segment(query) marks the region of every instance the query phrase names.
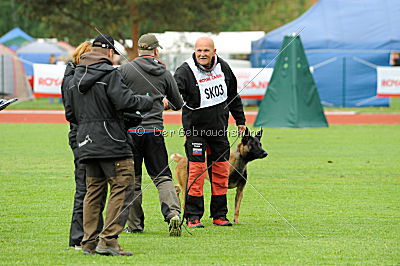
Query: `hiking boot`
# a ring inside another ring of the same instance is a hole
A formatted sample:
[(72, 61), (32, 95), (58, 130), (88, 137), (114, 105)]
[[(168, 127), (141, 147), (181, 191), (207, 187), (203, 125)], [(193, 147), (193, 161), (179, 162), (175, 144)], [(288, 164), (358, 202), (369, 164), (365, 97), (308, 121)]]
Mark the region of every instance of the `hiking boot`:
[(182, 233), (181, 226), (181, 220), (179, 216), (177, 215), (170, 219), (169, 224), (169, 232), (170, 236), (181, 236), (181, 231)]
[(134, 255), (131, 252), (125, 251), (122, 249), (118, 243), (118, 240), (114, 238), (112, 239), (107, 239), (101, 238), (96, 248), (96, 252), (101, 255), (123, 256), (130, 256)]
[(204, 225), (199, 221), (201, 220), (197, 219), (189, 218), (187, 221), (187, 226), (191, 228), (204, 228)]
[(127, 228), (124, 228), (123, 232), (126, 233), (143, 233), (143, 230), (137, 229), (130, 229), (129, 227), (125, 227)]
[(232, 223), (224, 216), (222, 217), (218, 217), (220, 218), (213, 219), (213, 224), (219, 226), (232, 226)]
[(83, 250), (83, 254), (86, 255), (96, 255), (97, 254), (95, 249), (91, 250), (87, 249), (89, 250)]
[[(89, 241), (84, 244), (81, 246), (81, 250), (83, 250), (83, 254), (86, 255), (95, 255), (96, 253), (95, 248), (96, 250), (97, 242), (99, 242), (95, 240), (93, 241)], [(76, 250), (76, 247), (75, 248)]]

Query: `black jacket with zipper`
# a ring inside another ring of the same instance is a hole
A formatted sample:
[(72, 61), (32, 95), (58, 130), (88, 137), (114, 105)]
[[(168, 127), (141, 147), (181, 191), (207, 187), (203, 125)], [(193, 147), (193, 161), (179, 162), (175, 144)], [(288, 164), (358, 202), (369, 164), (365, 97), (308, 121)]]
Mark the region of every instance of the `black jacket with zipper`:
[(130, 137), (125, 129), (122, 112), (149, 111), (152, 107), (153, 101), (151, 97), (135, 95), (122, 81), (122, 76), (118, 70), (113, 67), (111, 61), (101, 53), (91, 52), (82, 55), (80, 61), (81, 64), (76, 66), (74, 76), (68, 85), (69, 105), (66, 105), (66, 117), (69, 122), (78, 125), (77, 136), (77, 142), (80, 160), (84, 162), (89, 159), (124, 158), (132, 156), (131, 145), (132, 145)]
[[(220, 63), (222, 71), (225, 76), (225, 82), (228, 89), (228, 97), (226, 101), (214, 106), (193, 110), (189, 109), (186, 105), (192, 108), (198, 108), (200, 105), (200, 94), (198, 85), (193, 73), (188, 64), (185, 61), (176, 71), (174, 76), (181, 94), (185, 103), (184, 107), (182, 109), (182, 122), (184, 130), (217, 130), (226, 129), (228, 125), (229, 113), (230, 112), (235, 120), (237, 125), (245, 125), (245, 119), (242, 102), (237, 92), (237, 82), (236, 78), (228, 64), (218, 56), (217, 58), (217, 64)], [(192, 56), (194, 61), (197, 62), (193, 54)]]
[[(68, 106), (64, 109), (71, 111), (69, 99), (71, 97), (68, 95), (70, 92), (70, 90), (68, 90), (68, 85), (71, 80), (73, 77), (75, 70), (75, 64), (71, 62), (69, 62), (66, 67), (66, 68), (61, 86), (61, 91), (63, 103), (64, 106)], [(77, 126), (76, 124), (70, 123), (70, 130), (68, 136), (69, 140), (69, 144), (75, 155), (75, 151), (77, 147), (78, 147), (76, 142)]]

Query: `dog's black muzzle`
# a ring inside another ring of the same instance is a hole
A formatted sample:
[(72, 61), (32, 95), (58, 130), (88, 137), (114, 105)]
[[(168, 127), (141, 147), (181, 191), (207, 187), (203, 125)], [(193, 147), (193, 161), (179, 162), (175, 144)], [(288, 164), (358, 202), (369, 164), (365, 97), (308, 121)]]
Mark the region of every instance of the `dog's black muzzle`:
[(266, 151), (263, 151), (259, 158), (265, 158), (268, 154)]

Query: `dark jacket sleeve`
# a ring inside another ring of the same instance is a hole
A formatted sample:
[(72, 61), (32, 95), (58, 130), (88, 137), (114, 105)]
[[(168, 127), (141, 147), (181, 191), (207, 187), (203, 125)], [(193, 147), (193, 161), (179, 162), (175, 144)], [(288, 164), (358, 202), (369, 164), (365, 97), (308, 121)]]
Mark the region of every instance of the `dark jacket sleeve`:
[(166, 80), (167, 84), (166, 93), (169, 104), (172, 110), (176, 111), (181, 109), (183, 105), (183, 101), (178, 89), (177, 83), (176, 82), (169, 71), (167, 71), (166, 74)]
[(187, 87), (186, 71), (183, 65), (179, 67), (178, 67), (175, 72), (174, 74), (174, 78), (177, 84), (178, 89), (183, 98), (183, 100), (186, 100), (186, 95), (187, 95), (186, 91)]
[(133, 112), (137, 111), (148, 111), (152, 109), (153, 103), (153, 99), (149, 96), (143, 96), (135, 95), (123, 82), (123, 78), (119, 70), (114, 70), (110, 75), (110, 79), (108, 84), (107, 93), (117, 111)]
[(229, 81), (230, 79), (228, 90), (228, 97), (227, 101), (228, 107), (229, 110), (236, 122), (236, 125), (245, 125), (246, 120), (245, 117), (243, 110), (243, 105), (240, 97), (237, 92), (237, 81), (235, 76), (230, 67), (225, 62), (225, 69), (224, 73), (228, 75), (229, 75)]
[(78, 148), (76, 137), (77, 135), (77, 130), (78, 126), (76, 124), (70, 123), (70, 130), (68, 134), (70, 148), (74, 150), (74, 149)]

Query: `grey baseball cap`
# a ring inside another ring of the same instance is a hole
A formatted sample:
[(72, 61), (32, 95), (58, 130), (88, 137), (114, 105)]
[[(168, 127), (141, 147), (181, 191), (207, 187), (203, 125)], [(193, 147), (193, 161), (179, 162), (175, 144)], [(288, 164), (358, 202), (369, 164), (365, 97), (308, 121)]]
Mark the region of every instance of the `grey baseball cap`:
[(151, 34), (145, 34), (141, 36), (138, 41), (138, 49), (141, 50), (153, 50), (157, 48), (158, 47), (163, 48), (159, 43), (155, 35)]

